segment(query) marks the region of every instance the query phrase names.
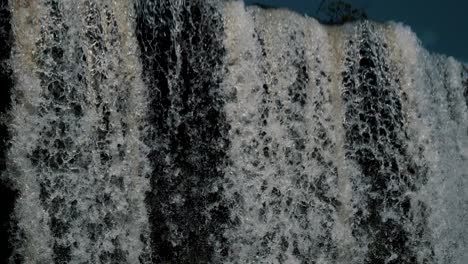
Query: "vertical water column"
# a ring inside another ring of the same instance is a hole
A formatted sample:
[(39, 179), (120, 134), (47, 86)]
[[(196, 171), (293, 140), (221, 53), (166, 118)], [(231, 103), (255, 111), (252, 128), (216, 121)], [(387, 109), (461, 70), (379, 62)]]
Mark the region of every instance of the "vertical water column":
[(463, 65), (462, 68), (462, 84), (464, 88), (464, 92), (463, 93), (465, 98), (465, 102), (468, 107), (468, 65)]
[(129, 2), (95, 1), (66, 1), (44, 0), (40, 1), (15, 1), (13, 8), (15, 41), (14, 69), (17, 80), (13, 97), (12, 146), (7, 157), (11, 163), (10, 176), (16, 183), (20, 192), (15, 212), (18, 223), (16, 254), (14, 258), (26, 263), (54, 262), (59, 263), (136, 263), (149, 261), (147, 219), (144, 195), (147, 185), (145, 176), (148, 171), (146, 147), (141, 141), (141, 128), (138, 124), (145, 112), (145, 96), (136, 59), (131, 18), (132, 6)]
[[(240, 2), (231, 2), (226, 5), (224, 11), (226, 36), (224, 42), (227, 54), (228, 75), (224, 83), (228, 100), (225, 109), (228, 123), (230, 123), (229, 137), (231, 142), (228, 152), (230, 162), (225, 175), (225, 198), (231, 205), (230, 219), (234, 224), (233, 229), (226, 230), (225, 235), (228, 239), (229, 251), (226, 259), (227, 263), (260, 261), (265, 261), (271, 252), (265, 252), (269, 245), (262, 245), (262, 239), (269, 230), (268, 223), (261, 221), (259, 213), (262, 209), (262, 191), (279, 192), (276, 188), (267, 190), (267, 181), (263, 179), (274, 173), (274, 168), (269, 168), (264, 157), (270, 155), (268, 146), (262, 147), (259, 140), (271, 142), (272, 137), (266, 134), (270, 132), (258, 128), (267, 121), (269, 111), (265, 97), (268, 92), (263, 67), (263, 58), (265, 54), (258, 42), (253, 17), (244, 9), (244, 5)], [(267, 212), (263, 209), (263, 218)]]
[(149, 116), (147, 122), (151, 129), (146, 142), (151, 149), (150, 160), (153, 169), (151, 177), (151, 191), (147, 198), (147, 205), (150, 211), (151, 237), (155, 263), (202, 263), (223, 262), (217, 258), (225, 253), (225, 242), (222, 235), (227, 222), (227, 208), (221, 201), (223, 191), (220, 181), (224, 176), (227, 128), (223, 106), (225, 98), (220, 86), (225, 74), (224, 66), (223, 25), (220, 11), (221, 3), (217, 1), (153, 1), (143, 0), (137, 2), (137, 29), (145, 80), (151, 99), (148, 110)]
[(346, 199), (339, 198), (338, 173), (341, 159), (335, 153), (340, 151), (341, 134), (333, 115), (336, 110), (334, 104), (339, 104), (334, 92), (332, 47), (329, 42), (327, 29), (312, 19), (305, 18), (284, 10), (263, 10), (255, 7), (245, 10), (241, 3), (232, 2), (225, 6), (225, 20), (228, 75), (224, 85), (229, 100), (225, 107), (230, 129), (229, 165), (226, 169), (225, 197), (233, 209), (230, 216), (234, 226), (225, 232), (230, 248), (228, 262), (263, 263), (335, 263), (339, 257), (338, 249), (347, 247), (337, 239), (346, 237), (346, 226), (338, 223), (343, 215), (341, 202)]
[(347, 164), (353, 169), (349, 170), (353, 193), (352, 203), (354, 213), (352, 217), (353, 235), (356, 239), (358, 246), (366, 252), (365, 263), (431, 263), (433, 254), (430, 235), (427, 224), (428, 211), (426, 203), (415, 198), (427, 182), (427, 167), (417, 150), (407, 146), (419, 147), (409, 142), (416, 139), (408, 137), (407, 130), (408, 123), (402, 110), (401, 87), (398, 65), (392, 59), (392, 50), (388, 50), (387, 26), (377, 26), (369, 22), (357, 23), (348, 33), (345, 64), (346, 68), (342, 73), (342, 95), (344, 111), (345, 145)]
[(148, 178), (151, 170), (147, 157), (150, 150), (142, 141), (147, 129), (144, 125), (148, 100), (148, 95), (141, 79), (141, 67), (138, 60), (137, 44), (134, 38), (133, 2), (95, 1), (85, 1), (79, 7), (82, 15), (84, 62), (86, 66), (85, 79), (87, 86), (86, 100), (89, 104), (86, 117), (92, 121), (91, 130), (93, 149), (91, 156), (90, 173), (94, 179), (93, 183), (98, 192), (94, 193), (96, 199), (90, 210), (94, 217), (93, 221), (86, 226), (91, 235), (91, 245), (99, 249), (97, 255), (102, 262), (146, 263), (150, 261), (150, 243), (148, 219), (144, 202), (146, 192), (149, 188)]
[(428, 170), (427, 174), (428, 182), (419, 194), (412, 194), (414, 203), (425, 203), (430, 213), (427, 218), (427, 225), (431, 233), (431, 239), (433, 247), (434, 263), (464, 263), (468, 260), (466, 239), (468, 230), (466, 221), (468, 208), (467, 178), (468, 164), (468, 114), (466, 96), (466, 66), (462, 65), (451, 58), (439, 55), (432, 55), (422, 47), (414, 34), (406, 27), (394, 24), (395, 46), (402, 47), (399, 51), (398, 57), (401, 62), (402, 90), (403, 105), (408, 119), (408, 133), (419, 147), (411, 146), (419, 152), (418, 156), (423, 156), (426, 161)]

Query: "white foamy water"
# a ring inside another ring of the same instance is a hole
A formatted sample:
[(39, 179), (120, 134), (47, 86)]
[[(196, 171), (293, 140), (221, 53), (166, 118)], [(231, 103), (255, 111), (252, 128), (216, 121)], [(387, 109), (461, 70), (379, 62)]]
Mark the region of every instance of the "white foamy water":
[(449, 57), (431, 54), (425, 50), (410, 29), (398, 23), (381, 24), (365, 21), (338, 26), (328, 26), (286, 10), (249, 7), (238, 1), (47, 0), (27, 1), (10, 1), (14, 40), (11, 60), (15, 83), (12, 96), (9, 148), (7, 154), (7, 174), (19, 192), (14, 211), (13, 259), (25, 263), (374, 263), (464, 264), (468, 261), (468, 67)]
[(13, 4), (13, 23), (16, 42), (13, 55), (14, 69), (17, 80), (14, 95), (12, 134), (12, 146), (8, 154), (12, 165), (11, 172), (21, 193), (16, 208), (16, 218), (18, 222), (17, 254), (22, 256), (24, 263), (43, 263), (47, 262), (64, 263), (136, 263), (149, 257), (148, 228), (147, 215), (143, 196), (148, 187), (146, 176), (149, 169), (146, 156), (147, 148), (141, 141), (141, 125), (144, 120), (146, 104), (145, 90), (141, 78), (141, 67), (137, 59), (137, 47), (133, 35), (134, 23), (131, 19), (132, 6), (126, 1), (24, 1)]
[(319, 25), (314, 19), (302, 17), (285, 10), (264, 10), (234, 2), (225, 6), (225, 21), (228, 74), (225, 88), (234, 98), (226, 104), (231, 143), (229, 155), (233, 162), (227, 169), (226, 197), (239, 205), (230, 215), (237, 227), (226, 232), (231, 242), (231, 263), (353, 263), (464, 263), (466, 259), (467, 170), (467, 108), (460, 64), (453, 59), (427, 53), (409, 29), (399, 24), (380, 25), (368, 22), (335, 27)]

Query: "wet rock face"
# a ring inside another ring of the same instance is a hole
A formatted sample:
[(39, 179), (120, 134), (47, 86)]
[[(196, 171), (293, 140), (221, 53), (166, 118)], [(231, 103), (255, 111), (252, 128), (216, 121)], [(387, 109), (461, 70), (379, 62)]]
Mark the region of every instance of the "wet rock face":
[(0, 86), (2, 87), (0, 90), (0, 175), (0, 198), (2, 202), (0, 206), (1, 215), (0, 216), (0, 262), (5, 263), (7, 262), (12, 253), (12, 246), (9, 242), (10, 232), (14, 227), (14, 222), (12, 216), (15, 201), (17, 194), (11, 181), (4, 176), (7, 166), (5, 157), (8, 146), (9, 136), (7, 122), (8, 124), (8, 110), (10, 109), (11, 99), (10, 95), (13, 84), (12, 75), (12, 71), (10, 61), (10, 55), (13, 41), (10, 21), (11, 17), (11, 13), (8, 5), (8, 1), (2, 0), (0, 3)]
[(0, 89), (0, 140), (1, 247), (0, 258), (16, 263), (263, 263), (431, 264), (463, 263), (467, 262), (468, 162), (468, 78), (467, 67), (450, 58), (430, 54), (422, 48), (413, 33), (400, 24), (379, 24), (367, 21), (335, 27), (325, 26), (289, 11), (246, 6), (236, 1), (102, 0), (72, 0), (9, 1), (0, 0), (0, 79), (4, 88)]
[[(0, 124), (0, 135), (1, 139), (0, 144), (2, 150), (6, 149), (5, 148), (8, 136), (6, 122), (6, 115), (11, 104), (10, 93), (13, 85), (12, 76), (11, 65), (9, 60), (12, 46), (12, 35), (10, 22), (11, 14), (8, 5), (8, 1), (2, 0), (0, 3), (0, 70), (0, 82), (2, 86), (0, 97), (0, 113), (2, 117)], [(5, 170), (5, 151), (1, 151), (0, 156), (0, 167), (1, 171)]]

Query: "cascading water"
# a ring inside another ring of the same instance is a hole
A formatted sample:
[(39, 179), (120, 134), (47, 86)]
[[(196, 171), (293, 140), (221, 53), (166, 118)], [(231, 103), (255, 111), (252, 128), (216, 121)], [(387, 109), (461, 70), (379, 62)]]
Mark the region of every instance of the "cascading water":
[[(8, 198), (2, 212), (1, 224), (9, 226), (9, 240), (13, 252), (1, 253), (13, 263), (357, 263), (380, 264), (410, 263), (465, 264), (468, 259), (468, 67), (451, 58), (429, 54), (409, 29), (396, 23), (381, 24), (365, 21), (339, 26), (325, 26), (312, 19), (285, 10), (245, 7), (242, 2), (209, 0), (78, 0), (2, 0), (0, 26), (0, 78), (8, 89), (2, 89), (0, 126), (4, 151), (0, 157), (1, 182)], [(7, 240), (2, 238), (1, 245), (8, 247)]]
[(149, 169), (147, 158), (148, 148), (142, 142), (146, 108), (146, 93), (141, 78), (141, 67), (138, 63), (137, 43), (133, 39), (130, 2), (96, 1), (67, 1), (45, 0), (41, 1), (17, 2), (12, 5), (15, 44), (12, 62), (16, 78), (13, 96), (11, 131), (11, 147), (8, 153), (10, 177), (14, 178), (20, 197), (16, 202), (15, 215), (18, 224), (16, 256), (26, 263), (97, 263), (124, 262), (133, 263), (144, 262), (151, 256), (148, 249), (149, 229), (144, 199), (148, 186), (147, 176)]

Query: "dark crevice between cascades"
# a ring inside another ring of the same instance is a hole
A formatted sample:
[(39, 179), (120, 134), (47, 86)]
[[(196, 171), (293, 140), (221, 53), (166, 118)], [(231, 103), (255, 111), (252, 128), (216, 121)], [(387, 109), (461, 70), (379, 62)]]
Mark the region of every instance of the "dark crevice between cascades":
[[(465, 100), (465, 104), (468, 109), (468, 65), (464, 65), (462, 68), (462, 84), (464, 88), (463, 93)], [(468, 136), (468, 127), (466, 133)]]
[[(342, 95), (345, 107), (345, 145), (346, 157), (356, 163), (360, 169), (359, 179), (351, 178), (354, 194), (362, 197), (359, 204), (354, 203), (356, 213), (353, 217), (353, 237), (369, 237), (368, 252), (365, 263), (376, 264), (427, 263), (433, 255), (431, 246), (426, 238), (427, 233), (427, 207), (420, 202), (414, 203), (404, 195), (407, 191), (416, 192), (427, 180), (427, 169), (414, 161), (405, 144), (407, 137), (404, 117), (402, 109), (398, 76), (390, 70), (391, 65), (386, 60), (387, 45), (375, 36), (371, 24), (366, 22), (358, 25), (361, 40), (350, 40), (345, 63), (348, 69), (342, 73), (344, 89)], [(396, 215), (396, 219), (385, 216), (385, 210), (392, 210), (391, 214)], [(419, 263), (421, 257), (425, 260)]]
[(12, 216), (17, 193), (11, 183), (6, 176), (6, 155), (8, 148), (10, 137), (8, 131), (8, 122), (9, 118), (7, 114), (11, 103), (11, 90), (13, 86), (12, 71), (10, 63), (10, 57), (13, 40), (12, 30), (10, 22), (11, 16), (8, 0), (0, 0), (0, 88), (0, 176), (0, 254), (0, 263), (7, 263), (12, 253), (11, 236), (12, 229), (15, 225)]
[[(205, 1), (186, 1), (179, 7), (171, 8), (171, 1), (140, 1), (137, 5), (137, 37), (140, 47), (146, 85), (150, 91), (149, 123), (152, 131), (147, 139), (147, 144), (152, 148), (150, 158), (153, 169), (151, 180), (151, 191), (147, 196), (146, 202), (150, 214), (150, 218), (153, 259), (154, 263), (210, 263), (214, 261), (217, 244), (226, 247), (222, 234), (228, 218), (228, 207), (221, 203), (222, 188), (216, 184), (223, 176), (223, 169), (228, 142), (226, 138), (227, 128), (223, 111), (223, 103), (219, 88), (224, 72), (222, 61), (225, 52), (222, 43), (222, 21), (216, 7)], [(226, 248), (220, 248), (220, 254), (226, 254)]]
[[(462, 83), (464, 87), (464, 94), (466, 106), (468, 107), (468, 65), (464, 65), (462, 71), (462, 79), (463, 77)], [(468, 131), (467, 132), (468, 134)]]

